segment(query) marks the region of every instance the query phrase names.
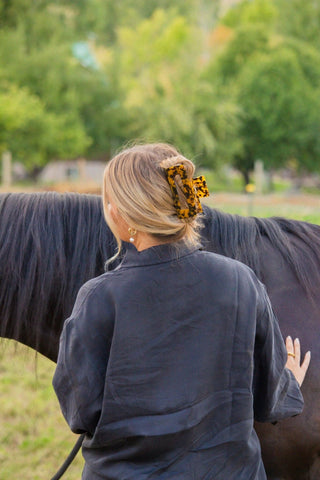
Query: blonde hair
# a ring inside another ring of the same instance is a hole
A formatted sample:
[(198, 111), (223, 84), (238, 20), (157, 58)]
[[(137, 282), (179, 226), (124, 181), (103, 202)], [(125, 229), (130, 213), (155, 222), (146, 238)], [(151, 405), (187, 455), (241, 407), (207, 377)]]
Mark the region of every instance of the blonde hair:
[[(121, 242), (112, 219), (108, 211), (108, 198), (112, 199), (120, 215), (128, 225), (138, 231), (147, 233), (163, 243), (180, 241), (185, 244), (194, 245), (199, 243), (199, 232), (200, 221), (198, 216), (184, 219), (178, 218), (173, 202), (172, 193), (164, 169), (173, 166), (183, 164), (186, 170), (188, 178), (192, 179), (195, 169), (194, 163), (182, 156), (172, 145), (160, 143), (154, 144), (136, 145), (122, 151), (113, 158), (107, 165), (104, 172), (103, 189), (103, 203), (105, 218), (116, 238), (118, 245), (117, 256), (121, 249)], [(186, 204), (186, 200), (182, 189), (178, 184), (179, 198), (182, 204)]]

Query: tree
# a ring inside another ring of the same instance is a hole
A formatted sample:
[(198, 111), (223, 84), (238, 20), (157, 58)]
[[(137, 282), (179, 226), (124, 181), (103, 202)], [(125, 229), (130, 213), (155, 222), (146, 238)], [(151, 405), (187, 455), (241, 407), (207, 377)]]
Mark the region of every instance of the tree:
[(222, 23), (232, 28), (245, 27), (249, 25), (255, 25), (260, 24), (260, 28), (269, 29), (274, 25), (278, 15), (278, 11), (273, 0), (243, 0), (228, 10), (227, 12), (221, 20)]
[(283, 167), (289, 159), (296, 158), (301, 168), (306, 168), (310, 170), (319, 170), (320, 164), (317, 160), (320, 152), (320, 119), (318, 114), (320, 106), (318, 90), (314, 88), (302, 69), (295, 53), (290, 49), (284, 47), (265, 55), (253, 62), (249, 62), (242, 72), (238, 80), (238, 103), (242, 110), (243, 114), (242, 134), (244, 139), (244, 156), (235, 158), (237, 166), (245, 172), (252, 168), (255, 159), (262, 159), (266, 167), (270, 169)]
[[(161, 139), (177, 144), (187, 155), (202, 154), (202, 161), (213, 166), (227, 157), (236, 130), (237, 114), (234, 105), (224, 100), (225, 108), (222, 108), (212, 86), (202, 75), (206, 35), (216, 20), (221, 0), (178, 0), (173, 4), (168, 0), (162, 2), (162, 10), (157, 10), (158, 2), (151, 0), (113, 2), (109, 0), (36, 0), (32, 2), (25, 0), (7, 0), (0, 3), (1, 12), (0, 51), (0, 91), (7, 95), (12, 87), (36, 104), (37, 120), (33, 123), (38, 139), (27, 139), (27, 123), (17, 129), (10, 129), (6, 122), (6, 138), (21, 161), (30, 166), (32, 145), (39, 150), (39, 158), (34, 164), (36, 170), (53, 156), (74, 156), (83, 155), (109, 157), (120, 144), (133, 137), (155, 140)], [(86, 64), (75, 51), (80, 44), (95, 61)], [(27, 142), (26, 150), (19, 147), (12, 134), (15, 130), (20, 135), (21, 142)], [(74, 148), (66, 145), (75, 134)], [(48, 135), (43, 136), (42, 125), (47, 127)], [(51, 139), (59, 138), (58, 147)], [(10, 94), (6, 102), (13, 101)]]
[(224, 85), (228, 84), (227, 88), (233, 88), (230, 84), (235, 81), (246, 63), (269, 51), (269, 34), (258, 25), (248, 25), (240, 27), (234, 31), (233, 36), (221, 54), (217, 57), (213, 57), (213, 59), (206, 68), (206, 76), (209, 80), (210, 77), (220, 84)]
[(320, 48), (320, 32), (319, 28), (320, 20), (320, 4), (318, 0), (311, 0), (307, 1), (301, 0), (277, 0), (277, 7), (279, 12), (277, 26), (277, 30), (283, 35), (307, 42), (311, 45), (319, 50)]
[(238, 117), (240, 124), (238, 131), (241, 139), (239, 151), (234, 152), (232, 162), (242, 173), (247, 184), (255, 159), (262, 159), (267, 168), (272, 169), (286, 165), (289, 159), (294, 159), (300, 169), (319, 170), (319, 130), (320, 126), (318, 117), (319, 105), (320, 58), (319, 51), (310, 44), (296, 38), (279, 35), (276, 30), (280, 22), (275, 4), (264, 0), (257, 0), (253, 2), (243, 1), (233, 9), (222, 19), (223, 23), (233, 28), (233, 35), (220, 55), (214, 57), (206, 72), (206, 78), (218, 87), (220, 98), (227, 98), (237, 105), (240, 113)]
[(31, 94), (25, 89), (11, 85), (6, 89), (0, 90), (0, 152), (10, 150), (13, 154), (15, 159), (22, 161), (32, 176), (52, 157), (73, 157), (80, 151), (84, 151), (90, 143), (90, 139), (86, 135), (81, 125), (67, 115), (63, 117), (48, 113), (39, 98)]
[[(184, 17), (174, 15), (158, 9), (151, 18), (144, 20), (134, 29), (127, 28), (119, 30), (119, 47), (117, 51), (117, 60), (119, 68), (119, 82), (125, 95), (124, 105), (129, 119), (128, 135), (132, 138), (140, 138), (146, 141), (166, 141), (174, 144), (183, 151), (185, 155), (201, 157), (201, 165), (216, 166), (225, 159), (227, 147), (231, 145), (233, 136), (229, 127), (235, 117), (235, 112), (230, 104), (225, 112), (220, 106), (212, 86), (202, 75), (201, 53), (198, 48), (199, 42), (199, 32), (188, 24)], [(225, 142), (226, 130), (230, 132), (229, 143)]]
[[(50, 119), (49, 137), (60, 139), (56, 145), (47, 143), (44, 152), (44, 143), (41, 148), (41, 161), (35, 160), (35, 169), (37, 170), (53, 157), (68, 158), (87, 154), (107, 157), (121, 135), (123, 124), (120, 117), (121, 108), (117, 93), (117, 88), (113, 80), (112, 72), (105, 72), (102, 67), (98, 69), (86, 68), (73, 54), (72, 46), (78, 38), (74, 28), (74, 11), (65, 5), (70, 2), (54, 2), (47, 0), (27, 3), (23, 16), (19, 8), (24, 0), (6, 1), (7, 8), (4, 25), (0, 35), (0, 90), (6, 91), (10, 85), (38, 100), (44, 120), (43, 125)], [(24, 158), (24, 150), (19, 148), (19, 159), (30, 166), (30, 156)], [(94, 43), (86, 43), (94, 56)], [(21, 131), (21, 139), (31, 145), (30, 139), (26, 139)], [(34, 147), (38, 145), (34, 139)], [(38, 155), (35, 150), (34, 158)]]
[(118, 2), (111, 0), (78, 0), (76, 3), (71, 1), (67, 2), (75, 12), (75, 24), (77, 31), (86, 36), (90, 33), (94, 32), (98, 42), (110, 46), (115, 45), (117, 41), (119, 29), (124, 28), (134, 29), (141, 21), (150, 19), (159, 7), (170, 15), (181, 16), (189, 20), (193, 19), (198, 17), (199, 10), (204, 10), (210, 7), (211, 12), (213, 7), (216, 9), (220, 2), (219, 0), (176, 0), (173, 2), (170, 0), (162, 0), (160, 6), (158, 0), (125, 0)]
[(194, 49), (191, 42), (192, 31), (183, 17), (177, 17), (162, 10), (157, 10), (150, 19), (144, 20), (134, 29), (124, 28), (119, 31), (119, 48), (117, 52), (117, 61), (119, 65), (119, 79), (122, 89), (126, 93), (125, 100), (125, 107), (130, 119), (129, 136), (149, 140), (163, 140), (173, 143), (182, 149), (186, 155), (191, 154), (191, 144), (199, 141), (200, 135), (203, 150), (211, 151), (213, 147), (211, 135), (201, 120), (196, 124), (192, 101), (195, 95), (197, 73), (196, 68), (190, 68), (194, 60)]

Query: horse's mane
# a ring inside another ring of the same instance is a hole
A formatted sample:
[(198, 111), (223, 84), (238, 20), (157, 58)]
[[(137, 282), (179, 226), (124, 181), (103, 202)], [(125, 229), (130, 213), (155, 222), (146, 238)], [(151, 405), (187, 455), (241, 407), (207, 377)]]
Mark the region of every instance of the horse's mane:
[[(263, 250), (262, 245), (267, 240), (282, 257), (287, 265), (291, 268), (297, 279), (308, 293), (315, 293), (320, 283), (320, 226), (304, 222), (278, 217), (265, 218), (249, 217), (228, 214), (205, 206), (204, 210), (205, 216), (203, 234), (205, 248), (238, 260), (250, 266), (263, 282), (262, 262)], [(311, 262), (305, 262), (308, 257), (314, 260)]]
[[(61, 319), (69, 315), (78, 290), (85, 281), (103, 272), (105, 260), (114, 254), (115, 250), (114, 240), (103, 219), (100, 197), (87, 195), (50, 193), (18, 194), (0, 194), (0, 277), (1, 281), (0, 296), (0, 335), (19, 339), (22, 330), (26, 333), (35, 331), (34, 348), (38, 347), (38, 342), (45, 329), (44, 318), (47, 322), (48, 331), (60, 332), (62, 324)], [(53, 339), (47, 338), (48, 343)]]

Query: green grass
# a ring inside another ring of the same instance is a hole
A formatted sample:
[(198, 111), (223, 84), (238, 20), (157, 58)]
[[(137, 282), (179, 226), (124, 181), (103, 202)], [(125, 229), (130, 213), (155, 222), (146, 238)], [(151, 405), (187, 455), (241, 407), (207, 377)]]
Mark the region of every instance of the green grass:
[(209, 206), (223, 211), (229, 213), (247, 216), (267, 217), (278, 216), (320, 224), (320, 197), (312, 195), (303, 195), (299, 196), (282, 194), (265, 195), (261, 196), (253, 194), (232, 194), (214, 193), (202, 201)]
[[(63, 418), (51, 384), (51, 381), (55, 366), (52, 362), (40, 355), (35, 356), (34, 352), (26, 347), (18, 345), (11, 341), (6, 341), (0, 348), (0, 426), (0, 480), (49, 480), (58, 469), (75, 443), (77, 436), (71, 433), (68, 426)], [(80, 453), (64, 477), (67, 480), (80, 480), (83, 461)]]
[[(199, 173), (198, 171), (197, 174), (203, 174), (205, 177), (210, 191), (216, 193), (244, 193), (244, 185), (242, 176), (238, 173), (227, 174), (222, 171), (215, 171), (208, 169), (199, 169)], [(273, 193), (280, 194), (284, 193), (288, 191), (293, 187), (290, 181), (276, 177), (273, 181)], [(314, 189), (311, 191), (303, 191), (306, 193), (320, 194), (320, 189)], [(267, 193), (266, 191), (263, 193)]]
[(209, 170), (203, 169), (197, 173), (204, 175), (206, 179), (208, 187), (210, 192), (216, 192), (214, 193), (220, 192), (239, 193), (243, 191), (243, 182), (240, 176), (228, 177), (228, 178), (221, 173), (214, 172), (213, 170)]

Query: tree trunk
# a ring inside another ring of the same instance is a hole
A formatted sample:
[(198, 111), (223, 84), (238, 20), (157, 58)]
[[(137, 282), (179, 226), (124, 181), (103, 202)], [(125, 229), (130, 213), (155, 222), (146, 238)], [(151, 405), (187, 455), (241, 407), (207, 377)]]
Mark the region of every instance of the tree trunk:
[(250, 183), (250, 171), (248, 170), (241, 170), (241, 174), (244, 182), (244, 189), (246, 185)]
[(28, 170), (27, 176), (32, 182), (37, 183), (38, 181), (39, 174), (41, 173), (44, 167), (36, 166), (29, 171)]

